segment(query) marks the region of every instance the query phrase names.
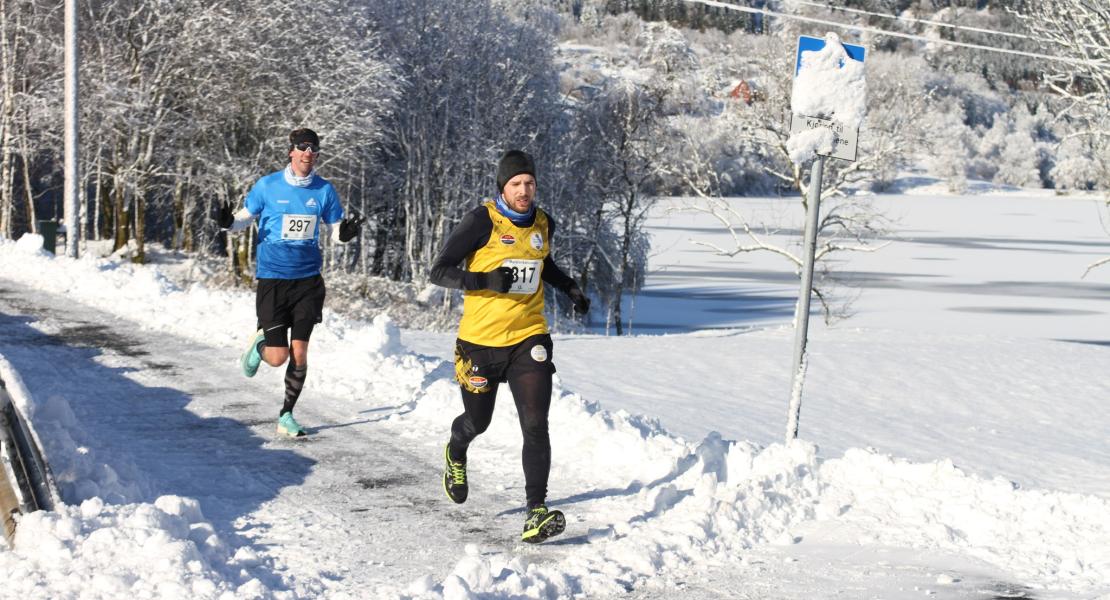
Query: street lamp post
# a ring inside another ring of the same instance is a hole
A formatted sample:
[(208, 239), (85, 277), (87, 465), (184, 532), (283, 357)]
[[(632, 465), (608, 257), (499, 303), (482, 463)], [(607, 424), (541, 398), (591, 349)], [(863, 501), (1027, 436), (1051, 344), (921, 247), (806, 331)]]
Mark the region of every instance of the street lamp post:
[(65, 38), (64, 61), (64, 130), (64, 222), (66, 234), (65, 255), (71, 258), (76, 258), (78, 254), (78, 243), (81, 231), (78, 223), (79, 213), (79, 196), (80, 180), (78, 158), (78, 63), (79, 59), (77, 41), (78, 24), (76, 0), (65, 0), (64, 11), (64, 34)]

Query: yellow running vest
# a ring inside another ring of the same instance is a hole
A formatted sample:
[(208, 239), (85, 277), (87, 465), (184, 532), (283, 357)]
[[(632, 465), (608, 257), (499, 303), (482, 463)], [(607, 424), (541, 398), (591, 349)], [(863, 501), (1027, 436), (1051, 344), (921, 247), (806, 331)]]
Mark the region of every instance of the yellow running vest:
[(476, 344), (495, 347), (511, 346), (533, 335), (547, 333), (544, 306), (542, 271), (543, 261), (550, 252), (547, 215), (537, 207), (532, 227), (518, 227), (497, 211), (493, 201), (484, 203), (493, 224), (492, 231), (486, 245), (469, 254), (466, 259), (467, 270), (473, 272), (488, 272), (504, 265), (514, 269), (514, 285), (508, 294), (502, 294), (487, 290), (464, 291), (464, 313), (460, 323), (458, 338)]

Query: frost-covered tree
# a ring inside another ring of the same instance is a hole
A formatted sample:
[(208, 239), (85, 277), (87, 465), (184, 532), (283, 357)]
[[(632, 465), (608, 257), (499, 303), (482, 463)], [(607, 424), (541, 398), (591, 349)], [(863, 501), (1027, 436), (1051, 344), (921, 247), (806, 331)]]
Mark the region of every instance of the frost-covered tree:
[(147, 210), (160, 207), (158, 191), (164, 174), (162, 161), (178, 132), (185, 130), (188, 121), (181, 109), (185, 94), (178, 86), (189, 85), (194, 66), (190, 60), (201, 53), (195, 44), (204, 44), (206, 30), (196, 24), (209, 13), (202, 2), (150, 2), (135, 0), (108, 0), (89, 4), (83, 43), (83, 80), (89, 83), (82, 87), (82, 140), (95, 140), (101, 155), (101, 170), (112, 208), (107, 214), (116, 248), (121, 248), (132, 238), (136, 244), (134, 260), (143, 261)]
[[(243, 0), (237, 5), (219, 4), (224, 10), (245, 12), (261, 23), (272, 23), (272, 27), (242, 28), (236, 18), (223, 18), (217, 30), (222, 46), (205, 56), (216, 74), (209, 83), (213, 94), (237, 100), (215, 110), (203, 110), (207, 96), (194, 96), (190, 114), (202, 115), (210, 128), (225, 135), (212, 137), (202, 130), (190, 130), (190, 141), (222, 157), (220, 161), (203, 161), (195, 167), (205, 183), (212, 183), (217, 198), (239, 203), (256, 178), (288, 163), (287, 133), (295, 127), (311, 127), (321, 135), (322, 153), (317, 165), (336, 186), (347, 207), (358, 207), (353, 194), (354, 186), (364, 181), (378, 143), (385, 136), (379, 122), (392, 108), (397, 95), (396, 74), (383, 57), (375, 16), (369, 6), (338, 0), (321, 0), (308, 12), (303, 5), (291, 1)], [(328, 43), (312, 43), (279, 24), (295, 22), (301, 31), (328, 31)], [(247, 268), (246, 254), (238, 251), (238, 265)], [(237, 248), (250, 249), (250, 236)]]
[(659, 22), (645, 24), (637, 40), (641, 48), (639, 56), (639, 61), (641, 65), (652, 67), (656, 72), (665, 75), (686, 72), (697, 69), (699, 65), (698, 59), (683, 34), (666, 23)]
[[(216, 235), (208, 213), (213, 201), (240, 202), (252, 181), (286, 161), (282, 137), (295, 126), (309, 125), (323, 132), (329, 151), (322, 160), (333, 179), (344, 180), (353, 157), (366, 154), (377, 138), (376, 118), (387, 109), (393, 96), (387, 65), (378, 57), (377, 38), (370, 28), (365, 9), (342, 0), (321, 0), (309, 11), (290, 1), (141, 0), (98, 0), (81, 5), (81, 158), (93, 238), (108, 237), (116, 248), (128, 247), (133, 260), (143, 260), (145, 239), (152, 233), (178, 247), (205, 250)], [(249, 239), (233, 238), (231, 248), (241, 272), (249, 277)], [(328, 44), (310, 43), (293, 32), (297, 30), (330, 32)], [(41, 130), (61, 129), (57, 118)], [(49, 157), (55, 168), (59, 158)]]
[(998, 183), (1024, 187), (1033, 186), (1040, 182), (1036, 165), (1036, 155), (1033, 142), (1028, 132), (1018, 130), (1007, 134), (1003, 139), (998, 157), (999, 167), (993, 180)]
[[(375, 7), (376, 18), (383, 29), (383, 47), (406, 77), (401, 83), (402, 100), (383, 123), (384, 140), (380, 178), (381, 201), (369, 206), (375, 253), (372, 270), (378, 274), (423, 285), (428, 270), (448, 231), (467, 209), (495, 192), (493, 169), (499, 154), (510, 147), (533, 153), (544, 169), (547, 131), (559, 117), (556, 70), (552, 62), (552, 37), (529, 21), (517, 20), (487, 0), (425, 0), (402, 3), (382, 2)], [(541, 172), (538, 185), (544, 185)]]
[(1072, 190), (1082, 191), (1100, 189), (1110, 189), (1110, 181), (1105, 179), (1110, 161), (1110, 144), (1099, 144), (1100, 139), (1095, 136), (1073, 136), (1063, 140), (1057, 148), (1056, 160), (1051, 172), (1051, 177), (1059, 194)]
[(927, 152), (925, 161), (930, 173), (942, 178), (946, 183), (949, 191), (955, 193), (965, 192), (967, 185), (967, 165), (969, 149), (968, 139), (972, 132), (964, 123), (964, 113), (957, 99), (949, 97), (934, 104), (923, 118), (922, 126), (924, 130), (938, 133), (928, 137), (924, 148)]
[(60, 143), (55, 120), (61, 113), (54, 99), (60, 94), (62, 71), (61, 48), (52, 39), (60, 33), (59, 5), (39, 0), (0, 0), (0, 236), (13, 237), (19, 224), (34, 231), (36, 217), (35, 202), (43, 190), (35, 188), (39, 180), (48, 178), (58, 171), (51, 163), (51, 156), (60, 156)]
[(577, 118), (578, 136), (590, 140), (579, 176), (583, 178), (590, 196), (596, 204), (586, 228), (590, 242), (584, 257), (592, 275), (592, 284), (608, 307), (608, 321), (619, 335), (624, 334), (626, 325), (622, 310), (626, 292), (634, 294), (642, 284), (649, 244), (643, 226), (649, 211), (657, 199), (655, 191), (668, 165), (667, 146), (661, 142), (666, 136), (663, 114), (663, 94), (659, 88), (622, 81), (615, 84), (583, 107)]
[[(1094, 0), (1022, 0), (1014, 13), (1041, 46), (1053, 55), (1068, 58), (1069, 62), (1054, 62), (1046, 65), (1045, 80), (1053, 90), (1073, 103), (1069, 110), (1089, 114), (1098, 124), (1106, 125), (1102, 119), (1110, 110), (1110, 4)], [(1110, 131), (1096, 129), (1092, 133), (1110, 136)]]

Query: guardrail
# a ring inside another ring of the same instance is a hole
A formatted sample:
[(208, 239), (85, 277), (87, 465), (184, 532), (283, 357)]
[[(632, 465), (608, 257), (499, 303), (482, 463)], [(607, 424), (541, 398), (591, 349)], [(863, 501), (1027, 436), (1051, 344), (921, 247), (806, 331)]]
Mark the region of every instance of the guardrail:
[(53, 510), (59, 498), (53, 479), (35, 436), (13, 403), (4, 380), (0, 377), (0, 520), (5, 538), (9, 544), (13, 543), (17, 523), (15, 514), (26, 514), (39, 510)]

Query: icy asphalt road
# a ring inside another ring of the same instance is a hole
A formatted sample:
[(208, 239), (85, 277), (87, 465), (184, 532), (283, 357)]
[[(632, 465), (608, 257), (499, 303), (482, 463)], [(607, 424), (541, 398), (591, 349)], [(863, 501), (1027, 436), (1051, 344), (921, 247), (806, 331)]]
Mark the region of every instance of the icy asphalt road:
[(102, 456), (122, 478), (133, 478), (142, 495), (118, 500), (147, 503), (164, 494), (195, 497), (220, 535), (252, 546), (267, 558), (274, 575), (263, 580), (273, 587), (322, 592), (339, 586), (347, 590), (385, 590), (431, 573), (442, 579), (454, 565), (468, 542), (510, 550), (522, 512), (503, 514), (518, 503), (509, 491), (476, 494), (465, 506), (450, 506), (437, 479), (442, 467), (426, 446), (398, 438), (376, 424), (391, 414), (391, 408), (348, 411), (350, 403), (312, 393), (312, 375), (296, 413), (313, 434), (304, 442), (277, 438), (273, 432), (283, 393), (279, 376), (246, 379), (236, 370), (237, 357), (222, 349), (199, 346), (167, 335), (134, 330), (133, 324), (53, 295), (21, 292), (14, 284), (0, 284), (0, 352), (7, 356), (35, 396), (63, 395), (90, 436), (89, 450)]

